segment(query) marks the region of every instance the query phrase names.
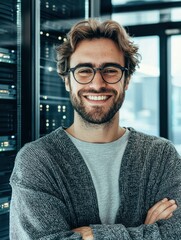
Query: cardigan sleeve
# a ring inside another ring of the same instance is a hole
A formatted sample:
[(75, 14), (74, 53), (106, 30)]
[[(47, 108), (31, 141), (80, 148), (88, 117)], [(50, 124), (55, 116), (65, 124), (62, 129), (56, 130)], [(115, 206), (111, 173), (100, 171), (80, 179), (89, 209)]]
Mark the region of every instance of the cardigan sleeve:
[[(72, 232), (63, 213), (67, 214), (65, 204), (55, 197), (45, 192), (41, 192), (26, 188), (23, 186), (15, 186), (14, 184), (11, 204), (10, 219), (10, 240), (32, 240), (36, 239), (47, 240), (78, 240), (82, 239), (80, 234)], [(48, 217), (46, 216), (48, 212)]]
[(72, 232), (70, 226), (73, 221), (71, 210), (67, 205), (64, 194), (58, 187), (56, 184), (56, 178), (44, 167), (45, 165), (41, 163), (40, 158), (46, 163), (45, 158), (47, 158), (41, 150), (37, 151), (35, 148), (31, 149), (30, 147), (24, 147), (18, 154), (15, 162), (15, 166), (10, 181), (12, 188), (12, 196), (10, 208), (10, 240), (15, 240), (81, 240), (81, 234)]
[[(135, 227), (130, 227), (126, 228), (123, 224), (105, 225), (90, 225), (93, 231), (94, 236), (94, 240), (109, 240), (107, 239), (116, 240), (181, 240), (181, 158), (178, 154), (173, 145), (167, 140), (165, 145), (166, 145), (162, 154), (162, 169), (164, 169), (161, 174), (159, 168), (157, 169), (159, 181), (155, 180), (157, 187), (157, 191), (155, 199), (155, 203), (164, 197), (176, 200), (178, 206), (177, 210), (173, 214), (173, 215), (170, 219), (157, 221), (156, 223), (147, 225), (143, 224), (139, 226)], [(154, 154), (159, 154), (158, 152)]]

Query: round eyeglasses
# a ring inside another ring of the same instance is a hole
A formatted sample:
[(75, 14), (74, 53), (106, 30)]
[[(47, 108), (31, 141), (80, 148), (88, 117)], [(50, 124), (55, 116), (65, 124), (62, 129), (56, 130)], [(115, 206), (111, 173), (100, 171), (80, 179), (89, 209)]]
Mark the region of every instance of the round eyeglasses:
[(73, 73), (74, 78), (78, 83), (83, 84), (87, 84), (91, 82), (94, 78), (95, 75), (97, 71), (100, 71), (102, 78), (105, 82), (110, 84), (114, 84), (120, 81), (122, 77), (124, 72), (128, 70), (128, 69), (118, 64), (113, 64), (105, 65), (102, 67), (98, 68), (94, 68), (90, 66), (85, 66), (81, 64), (82, 65), (77, 65), (76, 67), (72, 68), (71, 67), (68, 71)]

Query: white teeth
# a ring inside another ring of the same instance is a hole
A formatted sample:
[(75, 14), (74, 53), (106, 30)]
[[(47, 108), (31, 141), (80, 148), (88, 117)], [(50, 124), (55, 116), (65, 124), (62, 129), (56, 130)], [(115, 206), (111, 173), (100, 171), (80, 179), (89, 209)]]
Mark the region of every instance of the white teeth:
[(108, 97), (109, 96), (87, 96), (88, 99), (98, 101), (106, 100)]

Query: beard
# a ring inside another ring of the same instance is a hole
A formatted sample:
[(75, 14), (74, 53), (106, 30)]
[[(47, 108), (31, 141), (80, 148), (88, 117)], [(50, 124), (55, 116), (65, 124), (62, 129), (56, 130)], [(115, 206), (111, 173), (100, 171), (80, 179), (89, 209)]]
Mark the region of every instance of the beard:
[[(73, 94), (71, 88), (70, 89), (70, 97), (72, 105), (74, 109), (79, 115), (85, 123), (98, 124), (102, 124), (111, 122), (111, 121), (117, 112), (118, 112), (122, 105), (124, 101), (125, 95), (125, 89), (123, 89), (122, 95), (121, 93), (117, 99), (118, 94), (116, 90), (112, 89), (101, 88), (99, 91), (93, 90), (95, 89), (83, 90), (79, 90), (77, 96)], [(86, 109), (86, 105), (85, 107), (82, 97), (83, 92), (84, 93), (95, 93), (99, 94), (104, 93), (112, 93), (114, 97), (113, 101), (110, 107), (106, 108), (106, 110), (104, 106), (93, 106), (92, 105), (91, 110)]]

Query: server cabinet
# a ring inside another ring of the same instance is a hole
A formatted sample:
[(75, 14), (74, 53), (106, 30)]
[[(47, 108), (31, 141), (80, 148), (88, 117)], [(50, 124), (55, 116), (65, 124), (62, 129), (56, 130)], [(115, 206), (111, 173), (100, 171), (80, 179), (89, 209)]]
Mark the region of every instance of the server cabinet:
[(64, 1), (51, 0), (47, 1), (41, 1), (40, 4), (40, 69), (40, 136), (48, 133), (60, 126), (69, 127), (73, 120), (73, 110), (70, 102), (68, 93), (66, 92), (63, 80), (58, 76), (56, 68), (56, 50), (55, 52), (56, 47), (66, 41), (66, 35), (72, 25), (76, 22), (81, 19), (83, 20), (88, 14), (88, 1), (83, 0), (79, 0), (75, 1), (70, 0)]
[(18, 34), (20, 28), (19, 23), (20, 6), (18, 2), (14, 0), (1, 0), (0, 3), (0, 239), (8, 239), (9, 211), (10, 203), (11, 189), (9, 183), (9, 178), (13, 169), (15, 156), (20, 142), (19, 135), (19, 130), (18, 119), (20, 119), (20, 108), (18, 108), (19, 100), (19, 88), (20, 78), (19, 69), (20, 71), (19, 58), (20, 46), (18, 37), (17, 32)]

